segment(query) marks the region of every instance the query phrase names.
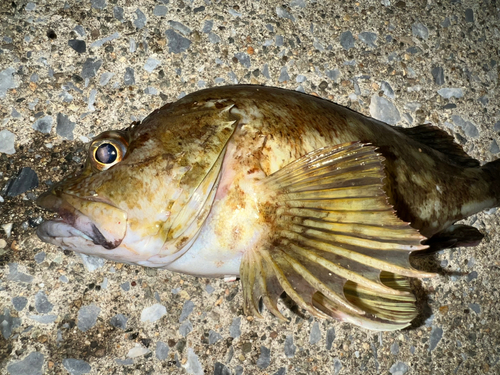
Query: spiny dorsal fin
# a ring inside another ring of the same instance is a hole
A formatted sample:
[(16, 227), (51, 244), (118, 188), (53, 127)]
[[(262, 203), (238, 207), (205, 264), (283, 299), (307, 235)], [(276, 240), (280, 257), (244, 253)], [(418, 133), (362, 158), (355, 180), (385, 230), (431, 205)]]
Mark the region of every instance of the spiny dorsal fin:
[(274, 224), (275, 235), (266, 245), (245, 253), (240, 269), (246, 313), (260, 316), (258, 307), (260, 298), (274, 315), (284, 318), (277, 306), (277, 299), (284, 291), (300, 306), (316, 317), (332, 317), (368, 328), (379, 330), (394, 330), (406, 327), (416, 315), (415, 300), (405, 276), (416, 277), (429, 277), (433, 275), (413, 269), (409, 262), (409, 252), (427, 248), (419, 243), (425, 238), (406, 223), (397, 218), (383, 190), (384, 171), (381, 156), (375, 152), (375, 147), (355, 142), (329, 147), (314, 151), (297, 160), (265, 179), (262, 184), (272, 198), (265, 206)]
[(478, 160), (472, 158), (465, 152), (461, 146), (454, 141), (454, 138), (443, 130), (431, 125), (425, 124), (410, 128), (394, 128), (397, 130), (415, 140), (444, 154), (448, 156), (451, 162), (463, 167), (478, 167), (480, 164)]

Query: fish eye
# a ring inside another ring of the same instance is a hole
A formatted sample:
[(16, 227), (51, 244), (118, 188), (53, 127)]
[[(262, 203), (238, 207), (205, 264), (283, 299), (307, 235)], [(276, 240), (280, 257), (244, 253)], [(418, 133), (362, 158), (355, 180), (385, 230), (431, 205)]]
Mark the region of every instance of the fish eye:
[(109, 138), (96, 140), (91, 144), (90, 153), (90, 157), (95, 167), (99, 170), (105, 170), (118, 163), (122, 160), (126, 153), (127, 145), (125, 141), (117, 137), (118, 138)]

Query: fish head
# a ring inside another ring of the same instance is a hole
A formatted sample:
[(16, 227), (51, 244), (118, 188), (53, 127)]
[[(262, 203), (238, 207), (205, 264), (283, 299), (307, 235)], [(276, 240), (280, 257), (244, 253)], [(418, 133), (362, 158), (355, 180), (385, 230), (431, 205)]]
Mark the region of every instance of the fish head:
[(184, 253), (195, 238), (209, 211), (218, 183), (226, 143), (231, 131), (231, 121), (215, 130), (213, 126), (208, 135), (203, 131), (203, 142), (199, 142), (200, 128), (205, 128), (200, 116), (180, 116), (168, 113), (154, 113), (141, 124), (133, 126), (124, 131), (107, 131), (92, 140), (89, 146), (86, 162), (80, 172), (69, 176), (36, 199), (39, 205), (58, 214), (58, 219), (43, 222), (36, 231), (42, 241), (52, 243), (64, 249), (126, 263), (138, 264), (156, 267), (164, 267)]

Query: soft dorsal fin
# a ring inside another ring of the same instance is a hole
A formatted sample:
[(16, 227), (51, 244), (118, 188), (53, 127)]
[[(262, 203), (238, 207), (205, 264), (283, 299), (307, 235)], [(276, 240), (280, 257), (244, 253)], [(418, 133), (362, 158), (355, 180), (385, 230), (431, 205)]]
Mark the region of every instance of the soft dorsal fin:
[(245, 312), (259, 316), (259, 299), (276, 316), (283, 318), (276, 301), (284, 290), (300, 307), (317, 317), (331, 317), (376, 330), (394, 330), (408, 326), (417, 313), (407, 277), (429, 277), (433, 275), (412, 268), (408, 258), (412, 251), (426, 249), (420, 242), (424, 237), (396, 216), (383, 189), (384, 168), (382, 163), (383, 159), (372, 146), (355, 142), (325, 148), (314, 151), (295, 161), (263, 180), (261, 186), (269, 200), (263, 206), (268, 222), (272, 223), (274, 234), (268, 242), (245, 253), (240, 268)]
[(466, 167), (476, 167), (480, 166), (479, 161), (470, 157), (463, 149), (460, 145), (455, 142), (453, 137), (451, 136), (443, 130), (431, 125), (425, 124), (410, 128), (394, 128), (398, 131), (413, 139), (446, 155), (449, 157), (450, 161), (459, 166)]

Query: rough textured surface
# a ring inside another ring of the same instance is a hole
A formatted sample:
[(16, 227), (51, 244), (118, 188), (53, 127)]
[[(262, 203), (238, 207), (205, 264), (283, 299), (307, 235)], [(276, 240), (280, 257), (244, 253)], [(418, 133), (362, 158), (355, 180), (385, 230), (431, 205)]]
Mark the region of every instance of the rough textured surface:
[[(329, 321), (316, 321), (296, 310), (286, 313), (290, 321), (284, 324), (264, 311), (264, 321), (244, 317), (241, 307), (241, 292), (238, 284), (86, 259), (39, 242), (33, 230), (47, 214), (33, 204), (34, 197), (83, 162), (85, 142), (103, 130), (118, 129), (147, 116), (153, 109), (201, 88), (225, 84), (248, 83), (272, 85), (317, 94), (368, 115), (389, 109), (381, 115), (403, 127), (428, 122), (449, 131), (469, 154), (485, 162), (497, 158), (500, 139), (499, 51), (500, 37), (498, 5), (493, 1), (416, 2), (391, 0), (330, 2), (305, 0), (244, 2), (239, 1), (169, 0), (50, 1), (0, 1), (0, 117), (0, 238), (7, 243), (0, 250), (0, 312), (8, 338), (0, 337), (0, 372), (15, 374), (117, 373), (232, 374), (495, 374), (500, 372), (500, 328), (498, 307), (500, 216), (494, 209), (466, 220), (487, 235), (478, 248), (449, 250), (415, 260), (415, 266), (441, 274), (436, 279), (414, 283), (422, 313), (411, 330), (380, 334)], [(25, 168), (31, 168), (39, 178), (39, 186), (15, 196), (6, 195), (6, 186)]]

